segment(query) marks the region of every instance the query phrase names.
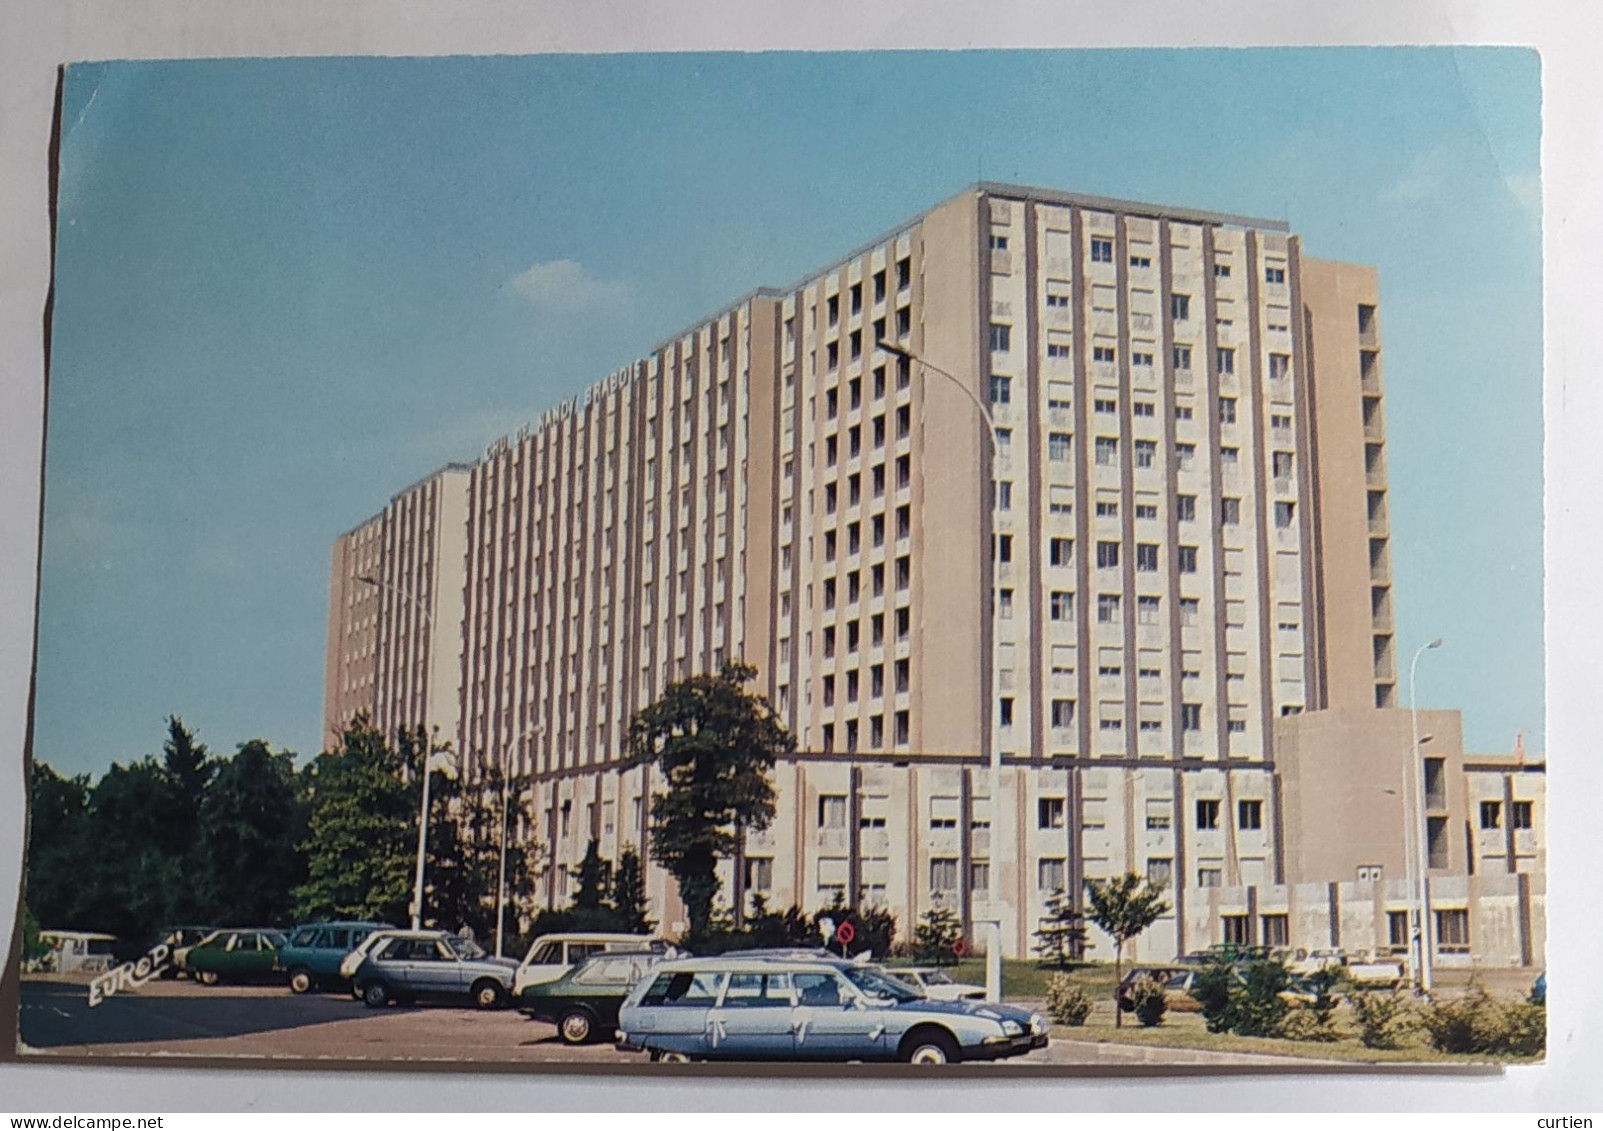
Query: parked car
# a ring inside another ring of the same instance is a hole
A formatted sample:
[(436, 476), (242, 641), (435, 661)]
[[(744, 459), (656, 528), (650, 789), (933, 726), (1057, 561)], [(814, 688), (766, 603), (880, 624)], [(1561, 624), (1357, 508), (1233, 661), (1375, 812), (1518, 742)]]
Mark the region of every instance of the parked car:
[(388, 924), (365, 921), (336, 921), (300, 925), (290, 932), (287, 944), (279, 953), (279, 965), (286, 972), (289, 989), (296, 994), (305, 993), (315, 988), (329, 988), (349, 980), (341, 977), (341, 961), (375, 931), (391, 929)]
[(41, 930), (39, 938), (51, 950), (43, 963), (45, 968), (58, 973), (103, 973), (115, 964), (114, 952), (115, 936), (103, 933), (62, 930)]
[(514, 998), (521, 998), (523, 991), (530, 986), (553, 981), (565, 974), (591, 955), (606, 951), (630, 951), (644, 949), (666, 950), (667, 942), (642, 934), (582, 932), (546, 934), (534, 939), (521, 963), (516, 964), (516, 973), (512, 991)]
[(955, 981), (943, 970), (937, 967), (875, 967), (880, 973), (888, 975), (906, 983), (922, 993), (925, 998), (933, 1001), (984, 1000), (986, 992), (985, 987)]
[(505, 1005), (511, 993), (516, 964), (510, 960), (491, 957), (472, 941), (439, 930), (403, 931), (383, 931), (359, 965), (353, 979), (354, 987), (368, 1006), (379, 1007), (394, 1001), (410, 1001), (425, 997), (466, 998), (483, 1010)]
[(599, 1039), (611, 1039), (618, 1025), (619, 1010), (630, 989), (674, 951), (639, 950), (635, 951), (607, 951), (592, 955), (575, 968), (553, 981), (534, 984), (525, 988), (518, 999), (518, 1008), (533, 1019), (555, 1025), (561, 1041), (577, 1046)]
[(909, 987), (860, 964), (816, 958), (796, 959), (727, 957), (666, 960), (632, 990), (620, 1010), (619, 1048), (646, 1051), (653, 1060), (772, 1060), (857, 1061), (896, 1060), (925, 1064), (1017, 1056), (1047, 1044), (1049, 1024), (1041, 1014), (1006, 1005), (927, 1001)]
[(280, 969), (277, 963), (278, 950), (288, 941), (282, 931), (268, 928), (221, 929), (190, 948), (185, 958), (185, 968), (202, 984), (210, 986), (223, 981), (246, 981), (267, 980), (277, 976)]
[(1159, 982), (1164, 987), (1166, 1008), (1173, 1012), (1199, 1012), (1202, 1006), (1190, 993), (1198, 972), (1198, 966), (1187, 966), (1175, 967), (1135, 967), (1125, 973), (1117, 988), (1116, 1001), (1123, 1012), (1134, 1012), (1133, 988), (1136, 982), (1144, 978), (1150, 978)]

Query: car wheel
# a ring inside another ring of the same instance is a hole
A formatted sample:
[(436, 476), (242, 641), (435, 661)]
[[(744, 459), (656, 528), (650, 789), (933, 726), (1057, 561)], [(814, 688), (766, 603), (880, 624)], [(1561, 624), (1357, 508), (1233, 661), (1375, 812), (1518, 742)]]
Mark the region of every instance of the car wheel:
[(902, 1057), (907, 1063), (937, 1065), (957, 1062), (959, 1058), (958, 1046), (953, 1038), (943, 1030), (915, 1031), (902, 1045)]
[(661, 1063), (690, 1063), (692, 1059), (689, 1055), (681, 1052), (667, 1051), (654, 1051), (650, 1054), (652, 1060)]
[(214, 971), (197, 971), (196, 976), (197, 980), (203, 985), (208, 986), (216, 986), (220, 980), (219, 974)]
[(557, 1027), (560, 1038), (569, 1045), (581, 1045), (589, 1042), (592, 1038), (595, 1026), (593, 1017), (588, 1010), (575, 1008), (569, 1011), (560, 1018)]
[(289, 974), (288, 985), (292, 992), (296, 994), (304, 994), (310, 991), (314, 986), (314, 979), (309, 971), (303, 968), (294, 970)]
[(390, 997), (388, 989), (382, 982), (375, 982), (366, 986), (361, 992), (362, 1000), (370, 1007), (378, 1008), (388, 1004)]
[(503, 999), (503, 990), (495, 981), (484, 979), (474, 985), (472, 992), (473, 1000), (476, 1007), (480, 1009), (493, 1009), (498, 1007)]
[(359, 1001), (363, 1000), (364, 996), (363, 990), (353, 982), (350, 986), (350, 993), (353, 999)]

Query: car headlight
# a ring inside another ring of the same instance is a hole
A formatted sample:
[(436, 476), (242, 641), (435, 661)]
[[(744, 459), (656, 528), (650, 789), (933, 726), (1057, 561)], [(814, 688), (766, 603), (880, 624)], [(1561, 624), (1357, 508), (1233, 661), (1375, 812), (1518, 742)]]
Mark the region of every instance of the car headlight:
[(1050, 1027), (1046, 1018), (1041, 1013), (1033, 1013), (1030, 1019), (1031, 1033), (1037, 1035), (1048, 1032)]
[(1018, 1022), (1010, 1019), (1002, 1021), (1002, 1029), (1004, 1034), (1010, 1036), (1017, 1036), (1023, 1034), (1023, 1026)]

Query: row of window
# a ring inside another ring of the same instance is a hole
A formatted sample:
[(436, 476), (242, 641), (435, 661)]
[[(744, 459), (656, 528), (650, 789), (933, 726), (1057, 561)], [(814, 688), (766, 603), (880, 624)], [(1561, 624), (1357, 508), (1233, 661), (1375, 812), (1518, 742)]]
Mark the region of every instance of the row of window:
[[(989, 327), (989, 345), (992, 355), (1012, 352), (1013, 324), (994, 322)], [(1194, 344), (1180, 343), (1171, 346), (1170, 367), (1181, 372), (1194, 369), (1193, 358)], [(1236, 347), (1220, 346), (1215, 348), (1214, 369), (1218, 374), (1229, 375), (1236, 372)], [(1268, 355), (1268, 375), (1271, 380), (1282, 380), (1290, 376), (1290, 354), (1273, 352)], [(1134, 368), (1149, 368), (1155, 366), (1155, 352), (1150, 343), (1137, 343), (1131, 350), (1130, 363)], [(1112, 364), (1117, 361), (1117, 347), (1111, 344), (1093, 342), (1091, 358), (1093, 363)], [(1047, 357), (1065, 360), (1071, 356), (1071, 348), (1068, 342), (1048, 338)]]
[[(1529, 801), (1514, 800), (1510, 804), (1509, 815), (1509, 826), (1516, 830), (1528, 830), (1534, 828), (1533, 811), (1533, 802)], [(1494, 830), (1502, 827), (1502, 803), (1498, 801), (1481, 801), (1480, 806), (1480, 827), (1484, 830)]]
[[(846, 829), (848, 821), (848, 797), (843, 794), (821, 794), (817, 801), (817, 828), (828, 830)], [(1064, 829), (1067, 821), (1067, 798), (1046, 796), (1037, 799), (1037, 829), (1042, 830)], [(930, 798), (929, 829), (948, 830), (957, 828), (957, 799), (953, 797)], [(1237, 828), (1244, 830), (1261, 830), (1263, 826), (1263, 801), (1259, 799), (1242, 799), (1237, 801)], [(1199, 799), (1195, 802), (1196, 828), (1202, 830), (1218, 830), (1222, 803), (1220, 799)], [(1172, 827), (1166, 809), (1169, 803), (1163, 800), (1160, 807), (1150, 802), (1146, 823), (1147, 830), (1165, 830)], [(884, 827), (884, 817), (861, 817), (858, 825), (864, 829)], [(989, 821), (973, 821), (975, 828), (989, 828)]]
[[(876, 304), (885, 301), (888, 291), (888, 271), (883, 268), (873, 273), (871, 283), (873, 300)], [(912, 277), (910, 257), (903, 257), (896, 262), (895, 267), (898, 292), (905, 291), (911, 286)], [(864, 305), (864, 289), (862, 281), (850, 285), (846, 293), (848, 299), (850, 313), (854, 315), (861, 313)], [(838, 324), (841, 311), (841, 295), (837, 293), (825, 298), (826, 321), (831, 326)], [(786, 327), (788, 332), (793, 326), (787, 319)]]

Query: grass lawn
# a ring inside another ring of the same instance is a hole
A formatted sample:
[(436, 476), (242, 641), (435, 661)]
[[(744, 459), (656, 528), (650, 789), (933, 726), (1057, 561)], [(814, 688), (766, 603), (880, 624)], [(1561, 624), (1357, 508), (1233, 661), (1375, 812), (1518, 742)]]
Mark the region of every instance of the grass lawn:
[[(1004, 1001), (1045, 1002), (1048, 983), (1055, 971), (1041, 967), (1036, 961), (1026, 960), (1004, 960), (1002, 964), (1002, 988)], [(1090, 963), (1069, 970), (1071, 978), (1085, 989), (1094, 999), (1111, 1001), (1115, 981), (1113, 965), (1108, 963)], [(986, 978), (985, 958), (967, 958), (961, 962), (940, 967), (955, 981), (984, 986)], [(891, 965), (928, 965), (910, 960), (892, 960)]]
[[(1053, 1039), (1127, 1044), (1171, 1048), (1279, 1055), (1307, 1059), (1337, 1060), (1364, 1063), (1437, 1063), (1444, 1064), (1537, 1063), (1541, 1058), (1496, 1058), (1473, 1054), (1449, 1054), (1436, 1051), (1418, 1035), (1404, 1036), (1401, 1047), (1393, 1050), (1366, 1049), (1352, 1035), (1335, 1042), (1317, 1042), (1208, 1033), (1200, 1013), (1168, 1013), (1160, 1026), (1144, 1028), (1128, 1014), (1123, 1028), (1115, 1030), (1111, 1004), (1099, 1005), (1083, 1027), (1054, 1026)], [(1345, 1007), (1337, 1013), (1337, 1030), (1346, 1033), (1354, 1029)]]

